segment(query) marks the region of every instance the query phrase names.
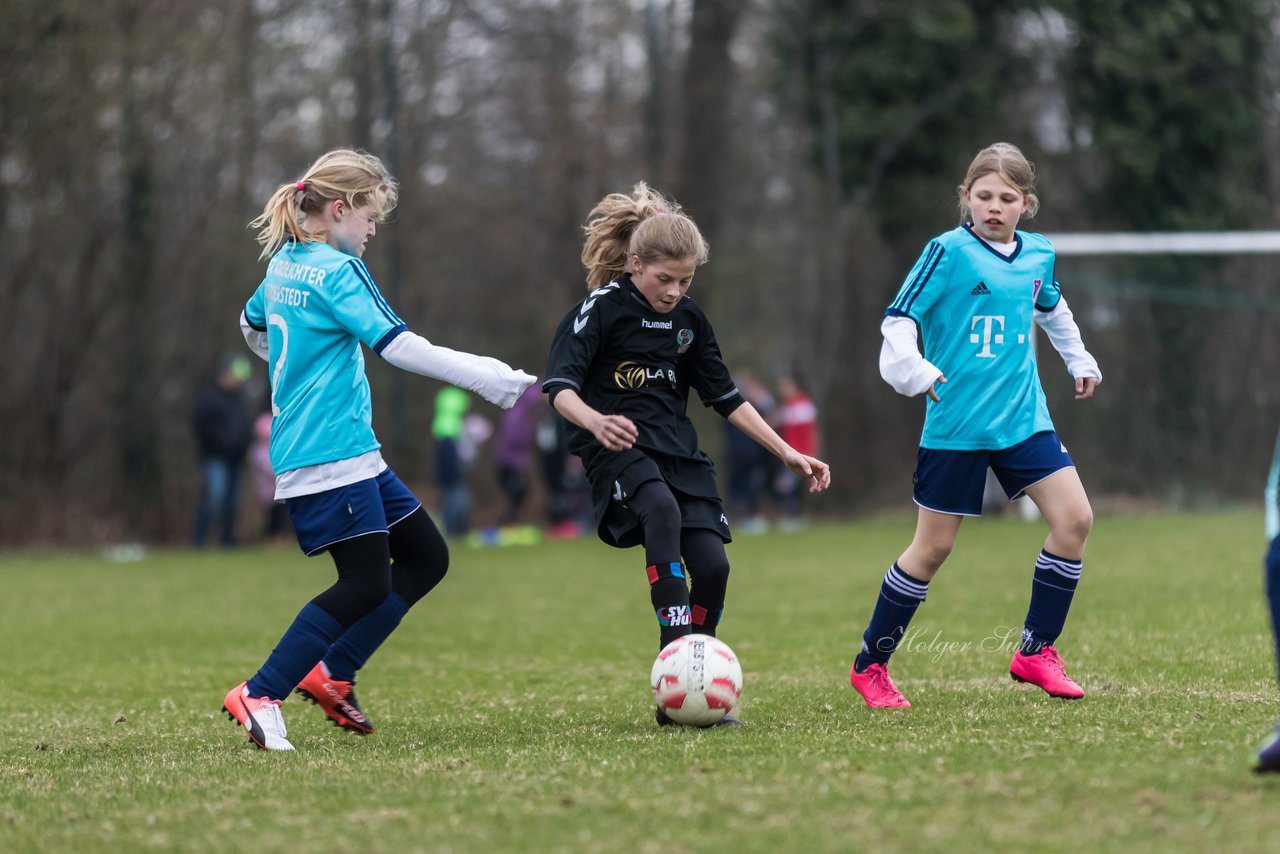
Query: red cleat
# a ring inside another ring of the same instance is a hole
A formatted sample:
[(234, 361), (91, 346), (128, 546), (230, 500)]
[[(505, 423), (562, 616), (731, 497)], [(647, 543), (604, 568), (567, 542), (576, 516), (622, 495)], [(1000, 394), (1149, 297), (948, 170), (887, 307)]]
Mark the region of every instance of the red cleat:
[(321, 661), (308, 674), (296, 688), (298, 694), (319, 707), (336, 726), (363, 735), (371, 734), (376, 728), (359, 707), (353, 688), (355, 683), (332, 679)]
[(1065, 674), (1064, 666), (1054, 646), (1046, 645), (1036, 655), (1025, 655), (1020, 651), (1016, 652), (1010, 664), (1010, 674), (1013, 680), (1032, 684), (1042, 689), (1052, 696), (1067, 699), (1082, 699), (1085, 693), (1081, 687)]
[(850, 678), (851, 684), (863, 698), (869, 708), (908, 708), (911, 704), (896, 687), (888, 674), (886, 666), (878, 663), (869, 665), (861, 674), (851, 667)]

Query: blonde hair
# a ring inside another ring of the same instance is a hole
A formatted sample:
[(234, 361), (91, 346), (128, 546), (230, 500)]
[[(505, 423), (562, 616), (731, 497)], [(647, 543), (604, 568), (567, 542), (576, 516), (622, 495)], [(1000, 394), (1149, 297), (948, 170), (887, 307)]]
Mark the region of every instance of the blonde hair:
[(965, 194), (977, 180), (989, 174), (996, 174), (1029, 199), (1029, 204), (1025, 215), (1032, 218), (1038, 210), (1039, 200), (1035, 192), (1035, 177), (1034, 166), (1016, 145), (1004, 142), (997, 142), (981, 150), (970, 164), (963, 183), (958, 188), (958, 205), (962, 223), (968, 221), (969, 207), (965, 199)]
[(306, 215), (320, 212), (329, 202), (341, 199), (353, 208), (375, 207), (380, 222), (393, 210), (398, 199), (398, 184), (378, 158), (366, 152), (349, 149), (335, 149), (323, 155), (314, 162), (299, 181), (281, 186), (272, 194), (260, 215), (248, 224), (259, 229), (256, 240), (264, 246), (259, 259), (270, 258), (286, 241), (309, 242), (325, 239), (327, 232), (323, 229), (309, 229), (306, 225)]
[(700, 265), (708, 259), (708, 247), (695, 223), (682, 213), (680, 206), (652, 189), (644, 182), (638, 182), (630, 195), (614, 193), (605, 196), (591, 211), (583, 228), (587, 236), (580, 259), (587, 270), (587, 283), (590, 290), (607, 284), (626, 270), (628, 258), (636, 254), (645, 265), (660, 260), (679, 260), (694, 259)]

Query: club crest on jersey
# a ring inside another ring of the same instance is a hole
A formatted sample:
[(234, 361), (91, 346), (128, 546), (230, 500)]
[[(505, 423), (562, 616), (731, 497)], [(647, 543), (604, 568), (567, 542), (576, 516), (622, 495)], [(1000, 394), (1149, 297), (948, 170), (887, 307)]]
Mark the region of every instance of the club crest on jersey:
[(1042, 279), (1037, 278), (1033, 280), (1033, 300), (1038, 297), (1039, 292), (1042, 286)]
[(689, 349), (694, 339), (694, 332), (690, 329), (685, 328), (678, 331), (677, 335), (678, 349), (678, 354), (683, 354)]

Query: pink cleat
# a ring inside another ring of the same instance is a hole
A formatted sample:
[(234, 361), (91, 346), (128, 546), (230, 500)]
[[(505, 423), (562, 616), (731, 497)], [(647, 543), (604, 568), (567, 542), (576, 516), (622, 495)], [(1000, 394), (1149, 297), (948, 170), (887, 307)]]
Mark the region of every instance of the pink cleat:
[(1013, 680), (1032, 684), (1042, 689), (1052, 696), (1065, 699), (1083, 699), (1085, 691), (1065, 674), (1064, 666), (1054, 646), (1046, 645), (1036, 655), (1025, 655), (1020, 651), (1016, 652), (1010, 664), (1010, 674)]
[(851, 668), (850, 677), (851, 684), (864, 699), (869, 708), (910, 708), (910, 703), (895, 686), (888, 673), (885, 665), (876, 663), (869, 666), (862, 674)]

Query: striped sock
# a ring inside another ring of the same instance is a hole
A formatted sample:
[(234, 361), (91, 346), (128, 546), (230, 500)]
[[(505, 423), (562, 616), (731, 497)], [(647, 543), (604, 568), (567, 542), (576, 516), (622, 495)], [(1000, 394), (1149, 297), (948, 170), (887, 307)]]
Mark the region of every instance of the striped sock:
[(864, 634), (862, 648), (855, 662), (855, 671), (862, 672), (872, 664), (886, 664), (901, 640), (919, 605), (924, 602), (927, 594), (928, 584), (912, 577), (902, 570), (895, 561), (886, 572), (871, 620)]
[(1061, 633), (1082, 571), (1082, 562), (1057, 556), (1042, 550), (1036, 562), (1033, 580), (1032, 594), (1022, 636), (1021, 652), (1025, 655), (1038, 654), (1043, 647), (1054, 643)]

